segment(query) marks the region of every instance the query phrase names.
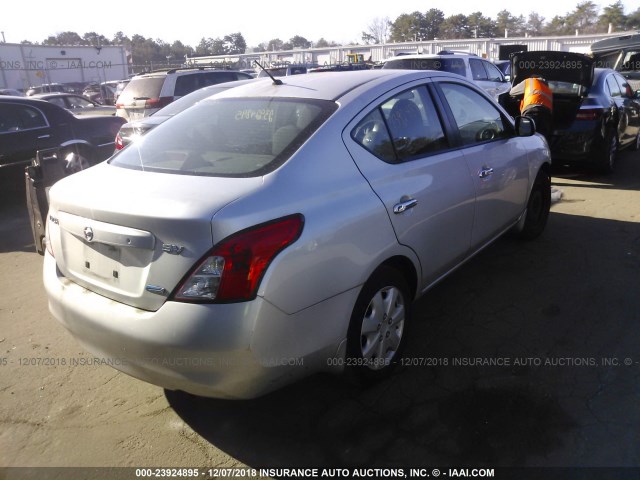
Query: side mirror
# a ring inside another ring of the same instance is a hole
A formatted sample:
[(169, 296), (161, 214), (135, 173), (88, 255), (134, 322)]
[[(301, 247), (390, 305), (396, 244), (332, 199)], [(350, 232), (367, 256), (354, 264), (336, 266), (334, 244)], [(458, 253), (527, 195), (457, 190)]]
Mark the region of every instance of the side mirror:
[(525, 137), (534, 135), (536, 131), (535, 123), (533, 119), (525, 116), (519, 116), (515, 118), (515, 128), (517, 136)]

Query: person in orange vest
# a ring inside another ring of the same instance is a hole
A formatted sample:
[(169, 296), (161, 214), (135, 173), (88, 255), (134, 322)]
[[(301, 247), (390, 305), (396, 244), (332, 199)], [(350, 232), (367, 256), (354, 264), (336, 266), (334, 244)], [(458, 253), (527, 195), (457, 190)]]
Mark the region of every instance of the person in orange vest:
[(521, 98), (520, 107), (520, 111), (521, 115), (533, 118), (536, 125), (536, 130), (544, 136), (548, 141), (552, 128), (553, 98), (553, 94), (546, 80), (539, 76), (534, 76), (526, 79), (513, 87), (510, 92), (511, 97)]

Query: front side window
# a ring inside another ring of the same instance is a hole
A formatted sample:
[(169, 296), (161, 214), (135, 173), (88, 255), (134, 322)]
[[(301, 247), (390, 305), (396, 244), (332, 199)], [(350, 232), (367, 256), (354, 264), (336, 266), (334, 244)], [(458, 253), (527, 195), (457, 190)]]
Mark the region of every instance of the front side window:
[(463, 85), (443, 82), (440, 85), (452, 112), (464, 145), (469, 145), (508, 136), (500, 111), (488, 100), (477, 92)]
[(496, 82), (500, 82), (504, 81), (503, 75), (499, 68), (493, 64), (483, 60), (483, 64), (487, 72), (488, 80)]
[(470, 67), (473, 79), (477, 81), (480, 80), (488, 80), (487, 74), (484, 68), (481, 60), (473, 59), (469, 59)]
[(289, 158), (337, 108), (335, 102), (303, 99), (257, 98), (206, 99), (168, 120), (122, 151), (111, 160), (112, 165), (128, 168), (165, 173), (206, 176), (239, 177), (259, 176), (270, 172)]
[(352, 133), (352, 138), (381, 159), (387, 162), (392, 163), (414, 159), (449, 147), (436, 110), (425, 88), (422, 87), (406, 91), (389, 99), (365, 117), (354, 129)]

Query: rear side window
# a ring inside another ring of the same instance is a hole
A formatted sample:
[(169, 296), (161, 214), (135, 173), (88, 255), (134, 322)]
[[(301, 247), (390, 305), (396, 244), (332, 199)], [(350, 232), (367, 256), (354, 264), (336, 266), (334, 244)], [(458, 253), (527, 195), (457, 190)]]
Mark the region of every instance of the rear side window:
[(118, 101), (120, 103), (130, 103), (137, 99), (152, 99), (159, 98), (162, 87), (167, 76), (163, 76), (134, 78), (129, 82), (120, 95)]
[(352, 132), (353, 139), (379, 158), (389, 163), (401, 162), (421, 157), (448, 147), (448, 143), (446, 139), (436, 110), (425, 88), (421, 87), (403, 92), (389, 99), (369, 114), (356, 126)]
[(337, 108), (335, 102), (302, 99), (248, 98), (207, 99), (171, 118), (113, 157), (111, 163), (120, 167), (174, 174), (232, 177), (247, 177), (263, 175), (276, 168), (289, 158)]
[(207, 86), (233, 81), (237, 79), (238, 75), (234, 72), (223, 72), (218, 71), (214, 72), (202, 72), (180, 76), (176, 78), (175, 96), (183, 96)]
[(415, 58), (411, 59), (403, 58), (398, 59), (393, 59), (386, 62), (383, 68), (386, 69), (398, 69), (421, 70), (434, 70), (445, 71), (458, 74), (466, 77), (466, 70), (464, 61), (460, 58)]
[(609, 75), (606, 79), (606, 84), (610, 94), (612, 97), (616, 97), (621, 96), (621, 89), (613, 75)]
[(27, 105), (11, 104), (0, 104), (0, 133), (21, 131), (36, 128), (46, 127), (48, 124), (42, 113), (38, 110)]

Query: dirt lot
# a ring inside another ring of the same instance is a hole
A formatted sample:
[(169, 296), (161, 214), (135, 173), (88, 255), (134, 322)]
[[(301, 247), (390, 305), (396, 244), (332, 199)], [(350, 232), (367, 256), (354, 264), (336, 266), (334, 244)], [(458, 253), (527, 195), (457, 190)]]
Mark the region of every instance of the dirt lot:
[[(92, 358), (49, 314), (41, 280), (42, 258), (33, 251), (25, 207), (5, 205), (0, 220), (0, 467), (81, 466), (283, 467), (426, 466), (640, 466), (640, 280), (640, 154), (627, 151), (620, 156), (618, 172), (609, 178), (566, 171), (557, 172), (552, 181), (565, 193), (562, 201), (553, 206), (547, 230), (541, 238), (526, 244), (503, 238), (423, 297), (416, 305), (414, 330), (406, 356), (414, 361), (385, 383), (361, 391), (333, 376), (319, 375), (253, 402), (232, 402), (198, 398), (149, 385), (92, 362)], [(28, 471), (0, 471), (0, 478), (26, 478)], [(501, 361), (501, 365), (487, 366), (485, 360)]]

